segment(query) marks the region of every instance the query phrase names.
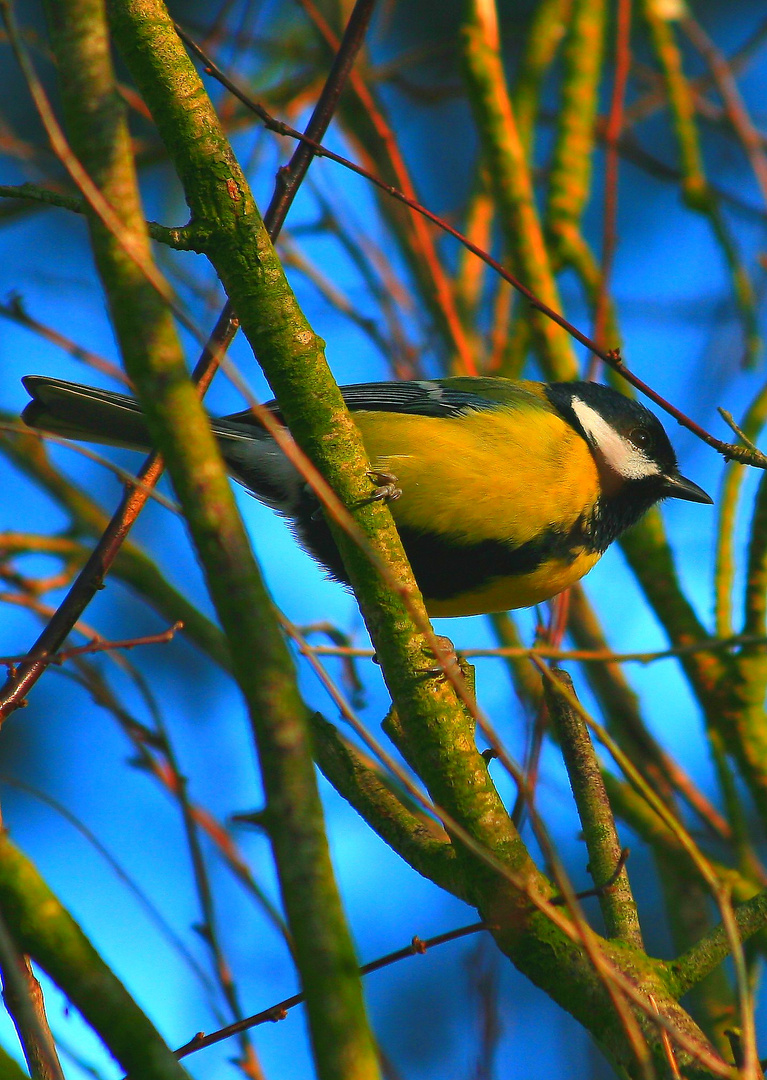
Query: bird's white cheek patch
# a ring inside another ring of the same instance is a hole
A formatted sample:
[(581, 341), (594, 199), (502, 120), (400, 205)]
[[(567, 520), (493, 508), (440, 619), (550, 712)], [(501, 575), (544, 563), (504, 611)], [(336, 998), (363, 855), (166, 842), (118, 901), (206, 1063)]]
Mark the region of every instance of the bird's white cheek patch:
[(617, 432), (599, 412), (575, 395), (572, 399), (572, 408), (591, 442), (595, 452), (609, 469), (625, 480), (636, 480), (659, 474), (660, 470), (658, 464), (626, 438)]

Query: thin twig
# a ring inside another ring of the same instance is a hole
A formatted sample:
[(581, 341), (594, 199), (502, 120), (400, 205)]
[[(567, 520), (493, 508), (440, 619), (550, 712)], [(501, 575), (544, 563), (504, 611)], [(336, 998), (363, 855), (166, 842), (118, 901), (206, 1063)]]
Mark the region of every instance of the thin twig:
[[(38, 655), (55, 653), (85, 608), (99, 589), (123, 542), (146, 502), (146, 495), (134, 487), (128, 490), (93, 552), (56, 613), (30, 651), (28, 658), (0, 691), (0, 722), (22, 703), (47, 666)], [(373, 3), (358, 3), (359, 12), (352, 17), (341, 49), (307, 128), (309, 139), (297, 147), (289, 165), (280, 172), (274, 194), (264, 219), (272, 241), (276, 238), (313, 156), (312, 140), (322, 138), (330, 121), (346, 75), (361, 43)], [(231, 305), (227, 301), (191, 376), (203, 396), (239, 326)], [(152, 489), (164, 469), (160, 454), (152, 453), (138, 473), (138, 483)], [(11, 34), (14, 29), (6, 0), (0, 0), (0, 5)], [(59, 130), (51, 113), (51, 139)], [(45, 108), (47, 99), (38, 92), (38, 107)], [(19, 41), (15, 44), (20, 56), (26, 58)], [(34, 73), (26, 63), (25, 68), (34, 82)], [(76, 169), (72, 176), (76, 183), (79, 175)]]
[(56, 117), (48, 97), (31, 61), (15, 22), (15, 18), (9, 0), (0, 0), (0, 11), (14, 55), (21, 70), (33, 101), (54, 153), (103, 225), (113, 236), (158, 294), (169, 306), (178, 320), (196, 338), (203, 340), (199, 330), (178, 305), (172, 291), (154, 263), (126, 232), (119, 216), (90, 177), (72, 150)]
[(28, 427), (19, 422), (11, 423), (0, 421), (0, 430), (18, 436), (35, 439), (44, 442), (51, 442), (65, 447), (72, 452), (88, 459), (111, 472), (129, 488), (133, 488), (147, 499), (151, 498), (161, 506), (175, 514), (180, 512), (178, 505), (171, 499), (155, 489), (146, 479), (142, 479), (141, 472), (134, 474), (129, 470), (123, 468), (96, 452), (66, 437)]
[(61, 333), (30, 315), (25, 309), (19, 296), (13, 295), (6, 304), (0, 303), (0, 315), (31, 330), (62, 349), (75, 359), (117, 381), (129, 386), (129, 381), (123, 370), (114, 364), (90, 350), (86, 349)]
[[(109, 687), (101, 672), (86, 660), (74, 659), (80, 673), (75, 677), (89, 692), (96, 704), (110, 712), (135, 749), (137, 764), (158, 781), (172, 799), (177, 800), (184, 776), (168, 757), (168, 740), (155, 730), (143, 724), (125, 708)], [(290, 938), (282, 916), (260, 887), (226, 827), (209, 810), (197, 803), (190, 803), (192, 814), (196, 823), (206, 834), (224, 862), (246, 890), (255, 900), (290, 948)]]
[[(168, 787), (173, 793), (180, 812), (191, 862), (201, 915), (198, 932), (209, 949), (219, 986), (235, 1022), (243, 1016), (239, 991), (221, 939), (212, 886), (200, 835), (201, 829), (194, 805), (189, 796), (187, 779), (182, 771), (162, 717), (157, 709), (155, 724), (164, 757), (165, 771), (170, 773), (172, 780)], [(239, 1040), (243, 1071), (254, 1080), (264, 1080), (264, 1075), (247, 1032), (241, 1032)]]
[[(244, 1030), (266, 1022), (275, 1022), (285, 1018), (289, 1010), (304, 1001), (304, 994), (298, 993), (252, 1016), (207, 1035), (199, 1034), (175, 1051), (178, 1058), (182, 1058), (203, 1048), (212, 1045)], [(483, 922), (479, 922), (424, 940), (414, 937), (409, 945), (361, 966), (358, 973), (363, 976), (413, 956), (425, 954), (429, 949), (490, 928)]]
[[(491, 648), (458, 648), (460, 655), (468, 659), (481, 658), (526, 658), (535, 656), (560, 662), (571, 661), (585, 663), (625, 663), (634, 662), (646, 664), (696, 653), (730, 649), (742, 646), (767, 645), (767, 637), (760, 635), (750, 635), (746, 634), (708, 640), (656, 651), (624, 653), (619, 653), (608, 650), (563, 650), (543, 644), (529, 647), (517, 646), (499, 646)], [(320, 656), (371, 658), (375, 652), (368, 647), (325, 645), (308, 645), (309, 650)]]
[(193, 49), (199, 55), (209, 72), (233, 93), (260, 118), (267, 128), (283, 136), (297, 139), (307, 144), (316, 156), (328, 158), (367, 180), (391, 196), (425, 217), (462, 244), (470, 251), (485, 262), (527, 299), (531, 306), (561, 327), (660, 408), (675, 419), (678, 423), (729, 460), (737, 460), (761, 469), (767, 469), (767, 455), (717, 439), (626, 367), (618, 349), (605, 350), (561, 315), (543, 302), (505, 267), (442, 218), (353, 162), (337, 154), (283, 122), (272, 117), (263, 106), (254, 101), (222, 72), (196, 44)]
[[(424, 222), (417, 217), (411, 219), (413, 249), (428, 273), (438, 307), (447, 328), (463, 375), (478, 375), (474, 354), (456, 304), (455, 291), (430, 234)], [(350, 75), (350, 88), (356, 94), (365, 115), (386, 153), (391, 172), (400, 190), (412, 198), (416, 198), (416, 191), (400, 147), (368, 82), (360, 72), (352, 71)], [(303, 8), (332, 50), (338, 48), (338, 40), (322, 11), (310, 0), (300, 0)]]
[(32, 1076), (37, 1080), (64, 1080), (64, 1076), (46, 1016), (41, 988), (33, 972), (28, 958), (18, 952), (4, 919), (0, 916), (0, 965), (3, 981), (3, 1000), (16, 1028)]
[(0, 785), (11, 787), (41, 802), (73, 827), (106, 863), (122, 884), (127, 888), (172, 947), (178, 954), (203, 987), (213, 1003), (212, 999), (215, 988), (209, 976), (151, 899), (111, 853), (94, 832), (66, 807), (47, 793), (14, 777), (0, 774)]
[(763, 143), (763, 138), (753, 123), (736, 83), (730, 62), (716, 46), (702, 26), (687, 10), (680, 19), (680, 25), (708, 65), (713, 80), (721, 96), (726, 116), (743, 147), (758, 183), (764, 200), (767, 205), (767, 158)]
[[(58, 609), (32, 647), (25, 662), (7, 680), (0, 693), (0, 723), (26, 700), (26, 695), (49, 665), (39, 658), (56, 652), (100, 587), (148, 496), (142, 488), (154, 488), (163, 470), (163, 461), (157, 453), (152, 453), (138, 473), (138, 484), (129, 487), (94, 550)], [(71, 153), (18, 37), (7, 0), (0, 0), (0, 9), (39, 110), (47, 122), (47, 129), (54, 149), (68, 161), (72, 177), (108, 226), (116, 225), (118, 240), (123, 230), (113, 212)], [(227, 345), (226, 335), (233, 322), (231, 312), (219, 321), (193, 373), (201, 394), (205, 392), (218, 365), (219, 355)], [(159, 276), (141, 256), (137, 264), (154, 284)], [(132, 245), (128, 252), (134, 258)]]
[[(183, 622), (178, 621), (166, 630), (156, 634), (136, 637), (120, 640), (108, 640), (96, 635), (88, 644), (71, 648), (47, 655), (41, 654), (39, 659), (50, 664), (60, 665), (75, 657), (84, 655), (121, 649), (131, 649), (138, 646), (145, 645), (163, 644), (172, 641), (177, 631), (183, 628)], [(12, 665), (24, 661), (28, 654), (0, 657), (0, 665)]]

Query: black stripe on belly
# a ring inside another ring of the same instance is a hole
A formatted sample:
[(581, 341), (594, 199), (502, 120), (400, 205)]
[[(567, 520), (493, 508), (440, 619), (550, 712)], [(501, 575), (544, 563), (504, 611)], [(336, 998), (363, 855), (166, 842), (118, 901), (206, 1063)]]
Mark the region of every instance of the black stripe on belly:
[(435, 534), (417, 533), (405, 528), (399, 531), (420, 589), (427, 600), (444, 600), (480, 588), (493, 579), (511, 576), (523, 576), (536, 570), (548, 560), (573, 561), (586, 545), (583, 531), (580, 526), (568, 533), (552, 530), (516, 548), (497, 540), (485, 540), (472, 544), (459, 543)]
[[(593, 551), (583, 519), (579, 519), (567, 533), (553, 529), (515, 548), (501, 541), (485, 540), (472, 544), (450, 539), (440, 535), (417, 531), (404, 527), (398, 529), (418, 584), (426, 600), (443, 600), (475, 590), (496, 578), (529, 574), (549, 560), (571, 562), (584, 551)], [(339, 553), (323, 518), (313, 519), (308, 515), (296, 523), (305, 547), (338, 579), (349, 584)]]

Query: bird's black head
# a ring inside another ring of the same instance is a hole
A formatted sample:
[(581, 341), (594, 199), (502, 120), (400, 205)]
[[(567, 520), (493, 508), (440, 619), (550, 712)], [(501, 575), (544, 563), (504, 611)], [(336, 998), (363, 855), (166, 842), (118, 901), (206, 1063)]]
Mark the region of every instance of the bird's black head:
[(549, 384), (546, 392), (552, 404), (588, 442), (598, 466), (602, 489), (595, 524), (605, 534), (598, 539), (605, 547), (655, 503), (668, 497), (709, 504), (713, 501), (700, 487), (679, 473), (675, 452), (661, 423), (647, 408), (610, 388), (597, 383), (573, 382)]

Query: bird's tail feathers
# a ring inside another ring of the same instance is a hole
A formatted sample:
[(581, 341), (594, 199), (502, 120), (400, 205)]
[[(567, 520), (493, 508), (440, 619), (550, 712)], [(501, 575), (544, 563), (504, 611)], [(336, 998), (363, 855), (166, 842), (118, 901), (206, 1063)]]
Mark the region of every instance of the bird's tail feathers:
[(69, 438), (145, 451), (152, 447), (145, 419), (136, 401), (129, 396), (78, 384), (37, 376), (27, 376), (22, 381), (32, 398), (22, 414), (22, 419), (28, 426)]
[[(137, 401), (127, 395), (40, 376), (26, 376), (22, 382), (32, 398), (21, 417), (28, 426), (72, 439), (106, 444), (149, 453), (152, 446), (145, 418)], [(231, 474), (260, 500), (279, 512), (291, 516), (305, 497), (303, 480), (270, 436), (256, 424), (248, 424), (239, 413), (236, 418), (211, 418), (212, 427), (219, 440), (222, 452)]]

